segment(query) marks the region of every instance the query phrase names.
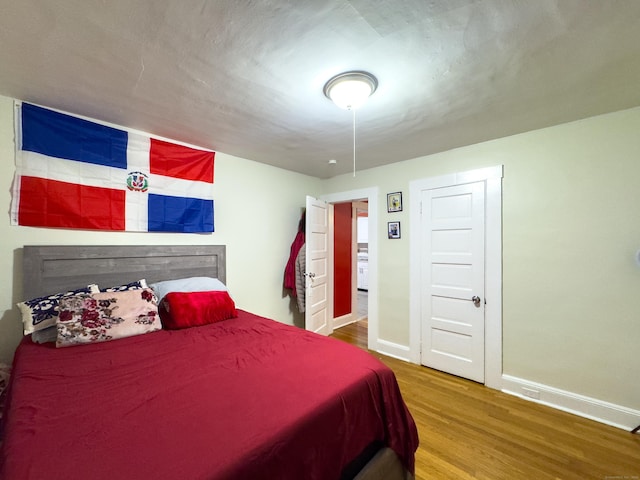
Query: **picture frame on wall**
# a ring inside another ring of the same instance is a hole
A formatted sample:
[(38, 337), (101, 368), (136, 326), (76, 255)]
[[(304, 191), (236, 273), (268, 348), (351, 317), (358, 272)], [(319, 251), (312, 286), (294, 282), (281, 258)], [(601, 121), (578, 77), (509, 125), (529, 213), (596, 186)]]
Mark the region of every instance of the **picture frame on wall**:
[(401, 237), (400, 223), (399, 221), (396, 221), (392, 222), (388, 222), (388, 238), (391, 239), (400, 239)]
[(388, 213), (397, 212), (402, 211), (402, 192), (395, 192), (387, 194), (387, 207)]

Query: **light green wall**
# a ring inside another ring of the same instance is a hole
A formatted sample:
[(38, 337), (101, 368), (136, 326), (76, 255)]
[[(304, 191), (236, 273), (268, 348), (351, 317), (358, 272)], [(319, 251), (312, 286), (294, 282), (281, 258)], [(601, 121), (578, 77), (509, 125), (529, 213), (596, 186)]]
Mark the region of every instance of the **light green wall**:
[(9, 226), (10, 188), (14, 172), (13, 100), (0, 96), (0, 204), (4, 205), (5, 218), (0, 223), (0, 358), (1, 362), (10, 362), (16, 345), (22, 337), (21, 324), (16, 303), (22, 300), (21, 247), (25, 245), (85, 244), (106, 245), (135, 244), (227, 244), (228, 284), (238, 307), (288, 323), (297, 323), (298, 319), (291, 311), (289, 299), (282, 291), (283, 272), (296, 231), (306, 195), (320, 192), (321, 180), (216, 152), (214, 193), (215, 205), (215, 233), (209, 235), (79, 231)]
[[(640, 336), (640, 268), (634, 263), (634, 254), (640, 247), (640, 107), (488, 142), (359, 172), (355, 179), (348, 174), (324, 182), (324, 194), (376, 186), (380, 188), (380, 205), (385, 206), (380, 213), (379, 238), (379, 329), (381, 338), (404, 345), (409, 343), (409, 190), (410, 180), (504, 164), (503, 195), (503, 362), (505, 374), (636, 409), (640, 408), (640, 358), (638, 351)], [(386, 193), (402, 190), (405, 210), (400, 213), (386, 214)], [(401, 220), (402, 240), (386, 239), (386, 221)]]
[[(209, 235), (145, 234), (74, 231), (9, 226), (8, 214), (0, 225), (0, 277), (0, 361), (9, 361), (22, 334), (16, 304), (21, 298), (20, 248), (26, 244), (224, 244), (228, 245), (228, 283), (240, 308), (291, 323), (295, 320), (287, 297), (282, 295), (282, 275), (306, 194), (336, 193), (379, 186), (379, 338), (406, 346), (409, 342), (409, 181), (416, 179), (503, 164), (503, 341), (504, 373), (631, 408), (640, 409), (640, 371), (637, 350), (640, 333), (640, 268), (634, 262), (634, 253), (640, 246), (640, 107), (372, 169), (323, 181), (218, 153), (215, 166), (216, 233)], [(13, 101), (0, 96), (0, 202), (8, 213), (11, 180), (14, 172)], [(404, 212), (386, 214), (386, 192), (403, 191)], [(386, 221), (401, 220), (402, 239), (386, 239)]]

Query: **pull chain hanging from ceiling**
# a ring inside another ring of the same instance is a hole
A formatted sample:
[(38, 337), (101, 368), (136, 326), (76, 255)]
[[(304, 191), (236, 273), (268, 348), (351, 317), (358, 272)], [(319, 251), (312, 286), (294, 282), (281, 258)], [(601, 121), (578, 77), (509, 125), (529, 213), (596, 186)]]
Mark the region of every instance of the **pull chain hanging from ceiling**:
[(353, 119), (353, 176), (355, 179), (356, 173), (356, 113), (355, 109), (352, 109)]
[(369, 96), (373, 94), (377, 88), (378, 83), (376, 78), (368, 72), (358, 71), (351, 71), (337, 75), (330, 79), (325, 85), (323, 90), (325, 95), (341, 108), (352, 111), (353, 125), (353, 178), (356, 174), (356, 121), (355, 110), (360, 106), (365, 103)]

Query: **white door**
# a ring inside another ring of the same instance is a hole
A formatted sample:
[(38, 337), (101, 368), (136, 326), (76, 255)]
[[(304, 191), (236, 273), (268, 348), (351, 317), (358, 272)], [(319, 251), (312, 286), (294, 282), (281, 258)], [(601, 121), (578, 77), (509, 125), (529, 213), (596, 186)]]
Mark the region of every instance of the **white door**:
[(328, 335), (332, 332), (333, 304), (333, 273), (331, 223), (333, 218), (332, 211), (333, 206), (320, 200), (306, 196), (306, 224), (305, 228), (306, 284), (305, 329), (324, 335)]
[(484, 245), (485, 209), (485, 182), (477, 182), (468, 184), (422, 191), (421, 235), (423, 248), (421, 271), (423, 290), (421, 294), (421, 326), (422, 344), (421, 363), (427, 366), (479, 382), (484, 383), (484, 366), (485, 344), (484, 339), (485, 317), (484, 284), (485, 249)]

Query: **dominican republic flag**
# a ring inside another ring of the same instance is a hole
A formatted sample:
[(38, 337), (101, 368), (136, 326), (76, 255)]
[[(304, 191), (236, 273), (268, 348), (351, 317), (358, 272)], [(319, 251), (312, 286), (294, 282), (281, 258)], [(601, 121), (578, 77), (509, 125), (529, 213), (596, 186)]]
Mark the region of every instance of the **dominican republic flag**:
[(106, 126), (22, 102), (16, 110), (16, 170), (10, 216), (12, 225), (119, 231), (194, 232), (214, 232), (213, 209), (214, 152), (195, 149), (159, 140), (134, 132)]

